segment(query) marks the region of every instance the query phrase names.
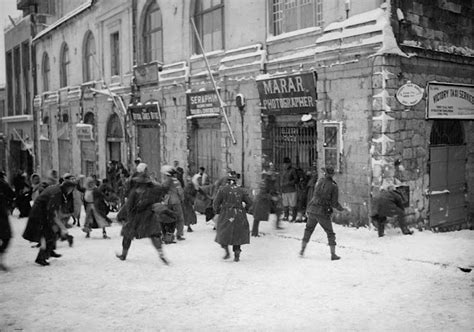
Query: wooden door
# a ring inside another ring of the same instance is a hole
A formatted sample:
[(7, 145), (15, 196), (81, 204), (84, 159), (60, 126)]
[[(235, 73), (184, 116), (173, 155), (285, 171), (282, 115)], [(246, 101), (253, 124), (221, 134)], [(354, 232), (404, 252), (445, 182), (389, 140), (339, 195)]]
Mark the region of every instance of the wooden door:
[(59, 166), (59, 176), (63, 176), (65, 173), (69, 173), (72, 171), (71, 168), (71, 151), (72, 149), (71, 144), (69, 140), (59, 139), (58, 138)]
[(154, 125), (142, 125), (138, 126), (137, 134), (138, 134), (137, 140), (138, 148), (138, 155), (142, 160), (142, 161), (148, 165), (148, 170), (150, 174), (153, 173), (158, 178), (160, 177), (161, 157), (160, 126), (153, 124)]
[(193, 148), (194, 160), (197, 162), (196, 169), (204, 166), (211, 182), (216, 181), (220, 175), (221, 143), (220, 120), (214, 119), (199, 119), (199, 123), (194, 132), (194, 150)]
[(467, 216), (467, 208), (465, 196), (466, 186), (466, 148), (464, 144), (459, 146), (440, 146), (430, 147), (430, 183), (429, 198), (430, 196), (429, 208), (430, 226), (435, 227), (441, 225), (449, 225), (463, 222)]
[(81, 144), (81, 173), (86, 176), (90, 176), (94, 174), (96, 174), (96, 161), (95, 142), (93, 141), (82, 141)]

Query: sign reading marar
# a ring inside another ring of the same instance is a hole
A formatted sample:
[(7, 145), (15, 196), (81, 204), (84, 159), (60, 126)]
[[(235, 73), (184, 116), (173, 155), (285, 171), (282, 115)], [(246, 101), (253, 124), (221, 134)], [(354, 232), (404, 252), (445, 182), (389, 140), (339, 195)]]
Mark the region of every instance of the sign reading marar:
[(257, 78), (257, 86), (261, 103), (267, 114), (306, 114), (316, 111), (316, 102), (317, 98), (316, 87), (316, 83), (317, 77), (315, 72), (302, 73), (285, 76), (281, 76), (269, 77), (266, 75)]
[(429, 82), (427, 88), (427, 110), (426, 119), (474, 119), (474, 85), (455, 84), (447, 83)]
[(204, 91), (192, 93), (188, 93), (187, 95), (188, 115), (216, 114), (219, 114), (220, 110), (220, 105), (218, 97), (215, 91)]

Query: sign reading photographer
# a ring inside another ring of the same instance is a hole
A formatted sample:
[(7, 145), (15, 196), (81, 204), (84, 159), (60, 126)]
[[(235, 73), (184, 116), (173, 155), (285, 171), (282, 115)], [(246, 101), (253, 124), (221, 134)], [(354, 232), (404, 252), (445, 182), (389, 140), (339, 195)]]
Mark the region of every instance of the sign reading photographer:
[(261, 103), (264, 109), (264, 113), (269, 114), (308, 114), (316, 111), (316, 102), (317, 98), (316, 87), (316, 81), (317, 79), (315, 71), (308, 73), (302, 73), (285, 76), (257, 78), (257, 86)]
[(426, 119), (474, 119), (474, 85), (468, 85), (444, 83), (430, 82), (427, 88), (427, 110)]
[(206, 114), (214, 114), (218, 115), (220, 111), (220, 104), (217, 95), (215, 91), (200, 91), (202, 92), (189, 93), (187, 94), (188, 116), (194, 116)]

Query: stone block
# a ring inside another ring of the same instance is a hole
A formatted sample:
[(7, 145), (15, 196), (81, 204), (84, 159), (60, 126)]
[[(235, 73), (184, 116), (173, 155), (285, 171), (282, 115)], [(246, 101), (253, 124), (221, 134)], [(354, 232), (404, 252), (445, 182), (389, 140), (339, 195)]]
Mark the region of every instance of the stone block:
[(406, 160), (413, 158), (413, 148), (404, 148), (402, 153), (402, 157), (405, 161)]

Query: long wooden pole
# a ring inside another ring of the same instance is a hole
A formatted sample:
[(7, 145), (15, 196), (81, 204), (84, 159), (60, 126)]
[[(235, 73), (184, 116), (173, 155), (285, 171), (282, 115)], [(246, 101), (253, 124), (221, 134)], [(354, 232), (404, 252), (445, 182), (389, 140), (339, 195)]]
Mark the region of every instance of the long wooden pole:
[(228, 118), (224, 108), (224, 103), (220, 95), (215, 81), (208, 61), (202, 43), (201, 39), (198, 32), (193, 18), (192, 17), (190, 18), (193, 28), (193, 30), (199, 43), (199, 44), (207, 69), (216, 94), (217, 94), (220, 106), (221, 111), (225, 119), (228, 130), (232, 140), (233, 144), (236, 144), (237, 142), (235, 138)]

